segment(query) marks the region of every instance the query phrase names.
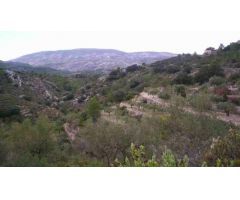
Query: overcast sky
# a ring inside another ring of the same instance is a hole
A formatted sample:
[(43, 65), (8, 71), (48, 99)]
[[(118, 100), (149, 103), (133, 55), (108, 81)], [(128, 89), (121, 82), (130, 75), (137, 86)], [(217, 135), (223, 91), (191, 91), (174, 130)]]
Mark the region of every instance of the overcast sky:
[(212, 46), (217, 48), (221, 42), (225, 45), (235, 41), (240, 40), (240, 35), (239, 18), (240, 20), (239, 4), (237, 0), (217, 1), (201, 0), (94, 0), (23, 0), (19, 1), (15, 0), (1, 0), (0, 25), (0, 60), (7, 60), (15, 58), (22, 55), (39, 51), (64, 49), (83, 48), (108, 48), (121, 50), (130, 52), (135, 51), (158, 51), (178, 53), (202, 53), (206, 47)]

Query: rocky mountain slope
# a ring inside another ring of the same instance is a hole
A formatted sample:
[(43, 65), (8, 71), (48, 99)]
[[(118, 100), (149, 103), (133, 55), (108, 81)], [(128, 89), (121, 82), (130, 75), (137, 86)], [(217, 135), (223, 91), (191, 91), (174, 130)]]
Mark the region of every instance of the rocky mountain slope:
[(27, 55), (15, 59), (12, 61), (26, 63), (35, 66), (50, 67), (54, 69), (62, 70), (75, 71), (94, 71), (92, 70), (106, 71), (111, 70), (118, 67), (126, 67), (133, 64), (151, 63), (157, 61), (169, 58), (177, 55), (164, 52), (140, 52), (128, 53), (116, 50), (108, 49), (75, 49), (71, 50), (47, 51), (35, 53)]

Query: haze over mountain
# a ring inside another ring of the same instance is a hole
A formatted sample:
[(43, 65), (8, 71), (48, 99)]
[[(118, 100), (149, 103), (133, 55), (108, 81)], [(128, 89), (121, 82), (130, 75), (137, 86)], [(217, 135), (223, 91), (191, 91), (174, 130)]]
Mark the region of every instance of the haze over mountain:
[(113, 69), (119, 67), (126, 67), (130, 65), (146, 63), (146, 64), (176, 56), (176, 54), (164, 52), (137, 52), (129, 53), (121, 51), (110, 49), (97, 49), (87, 48), (85, 49), (62, 50), (54, 51), (47, 51), (39, 52), (22, 56), (13, 60), (13, 61), (18, 62), (25, 63), (29, 64), (33, 66), (49, 67), (55, 69), (61, 70), (76, 71), (90, 71), (101, 70), (105, 71)]

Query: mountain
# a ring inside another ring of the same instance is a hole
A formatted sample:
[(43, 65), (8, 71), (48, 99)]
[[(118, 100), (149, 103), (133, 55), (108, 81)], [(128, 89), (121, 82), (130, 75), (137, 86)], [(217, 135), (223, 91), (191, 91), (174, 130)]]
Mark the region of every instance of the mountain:
[(94, 70), (104, 71), (111, 70), (118, 67), (126, 67), (130, 65), (146, 63), (146, 64), (176, 56), (175, 54), (163, 52), (140, 52), (128, 53), (121, 51), (109, 49), (75, 49), (71, 50), (46, 51), (31, 54), (20, 57), (13, 60), (15, 62), (27, 63), (33, 66), (49, 67), (55, 69), (59, 70), (78, 71), (96, 71)]

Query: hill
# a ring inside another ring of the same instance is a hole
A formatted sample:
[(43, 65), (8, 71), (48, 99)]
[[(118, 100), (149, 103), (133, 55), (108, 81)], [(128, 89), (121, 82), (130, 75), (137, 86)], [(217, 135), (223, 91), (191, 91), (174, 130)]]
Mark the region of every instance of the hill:
[(236, 42), (225, 47), (221, 46), (219, 49), (208, 48), (204, 55), (190, 54), (185, 54), (149, 64), (139, 65), (132, 65), (125, 68), (118, 68), (113, 70), (108, 74), (86, 73), (77, 73), (67, 76), (25, 72), (18, 72), (4, 69), (0, 71), (0, 125), (1, 153), (0, 165), (5, 166), (239, 166), (240, 154), (239, 148), (240, 138), (240, 44)]
[(75, 71), (108, 71), (118, 67), (126, 67), (133, 64), (151, 63), (152, 62), (169, 58), (177, 55), (174, 54), (161, 52), (144, 52), (126, 53), (126, 52), (109, 49), (75, 49), (71, 50), (48, 51), (35, 53), (27, 55), (17, 58), (12, 61), (16, 62), (20, 62), (29, 64), (33, 66), (49, 67), (55, 69), (60, 70)]
[(26, 72), (40, 73), (57, 74), (68, 74), (71, 72), (64, 70), (57, 70), (52, 68), (46, 67), (34, 67), (30, 65), (25, 63), (15, 62), (10, 61), (6, 62), (0, 60), (0, 68), (4, 69), (13, 70), (11, 71)]

